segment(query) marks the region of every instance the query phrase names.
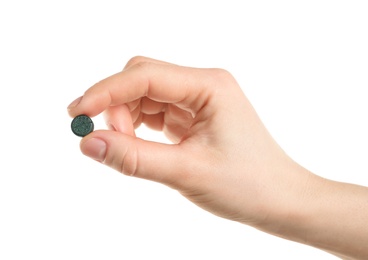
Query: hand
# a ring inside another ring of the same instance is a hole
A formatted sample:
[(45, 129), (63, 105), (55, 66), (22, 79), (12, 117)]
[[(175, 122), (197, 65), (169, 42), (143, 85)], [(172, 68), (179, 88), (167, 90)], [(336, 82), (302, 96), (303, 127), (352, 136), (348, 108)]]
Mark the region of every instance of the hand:
[[(368, 258), (368, 234), (366, 226), (368, 189), (365, 187), (327, 180), (313, 174), (296, 163), (284, 153), (265, 128), (235, 80), (228, 72), (220, 69), (202, 69), (183, 67), (142, 57), (135, 57), (128, 62), (124, 70), (96, 84), (86, 91), (84, 95), (69, 106), (69, 114), (74, 117), (82, 113), (93, 117), (103, 111), (110, 130), (93, 132), (82, 139), (81, 150), (86, 155), (125, 174), (163, 183), (175, 189), (197, 205), (219, 216), (250, 225), (272, 234), (320, 248), (341, 257)], [(162, 130), (174, 144), (165, 144), (146, 141), (136, 137), (133, 129), (142, 123), (156, 130)]]
[[(160, 182), (180, 191), (184, 196), (201, 207), (215, 214), (226, 218), (261, 227), (268, 224), (270, 216), (288, 211), (297, 196), (299, 203), (311, 175), (304, 171), (285, 154), (270, 136), (235, 80), (228, 72), (220, 69), (200, 69), (184, 67), (142, 57), (135, 57), (129, 61), (123, 71), (97, 83), (69, 107), (69, 112), (72, 117), (83, 113), (92, 117), (104, 111), (107, 124), (112, 131), (95, 131), (81, 140), (81, 149), (84, 154), (125, 174)], [(134, 131), (142, 122), (155, 130), (162, 130), (174, 144), (170, 145), (145, 141), (136, 137)]]

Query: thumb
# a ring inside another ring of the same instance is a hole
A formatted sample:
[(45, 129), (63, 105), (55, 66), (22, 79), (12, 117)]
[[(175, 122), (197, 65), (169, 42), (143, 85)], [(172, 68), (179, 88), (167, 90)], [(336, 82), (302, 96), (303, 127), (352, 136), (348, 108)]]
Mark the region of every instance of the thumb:
[(187, 168), (181, 148), (177, 145), (164, 144), (144, 140), (115, 131), (100, 130), (92, 133), (83, 138), (80, 145), (81, 150), (83, 154), (112, 168), (124, 174), (143, 178), (173, 186), (180, 180), (179, 176), (187, 172)]

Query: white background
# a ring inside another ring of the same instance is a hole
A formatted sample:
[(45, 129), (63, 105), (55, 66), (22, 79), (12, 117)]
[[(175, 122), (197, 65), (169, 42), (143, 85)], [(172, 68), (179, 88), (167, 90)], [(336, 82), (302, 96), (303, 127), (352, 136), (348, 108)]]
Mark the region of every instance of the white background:
[[(66, 106), (96, 82), (121, 70), (127, 61), (135, 55), (142, 55), (183, 65), (198, 67), (221, 67), (231, 72), (236, 78), (272, 135), (290, 156), (310, 170), (326, 178), (368, 186), (368, 126), (367, 119), (368, 103), (368, 9), (366, 1), (196, 1), (192, 0), (180, 1), (8, 1), (0, 0), (0, 111), (1, 115), (0, 214), (0, 259), (266, 259), (335, 259), (335, 257), (316, 249), (268, 235), (250, 227), (216, 217), (198, 208), (180, 196), (177, 192), (159, 184), (122, 175), (83, 156), (79, 149), (79, 138), (72, 134)], [(140, 128), (139, 136), (146, 139), (163, 140), (160, 135)], [(105, 128), (99, 115), (95, 120), (97, 128)]]

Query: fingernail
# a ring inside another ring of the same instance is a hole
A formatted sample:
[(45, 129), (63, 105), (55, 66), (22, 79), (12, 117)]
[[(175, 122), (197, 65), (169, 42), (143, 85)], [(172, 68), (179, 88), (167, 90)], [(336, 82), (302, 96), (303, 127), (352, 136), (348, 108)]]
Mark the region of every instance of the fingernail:
[(105, 160), (106, 152), (106, 146), (107, 148), (106, 142), (100, 139), (96, 138), (91, 138), (82, 144), (81, 149), (83, 153), (83, 154), (97, 161), (102, 162)]
[(78, 98), (71, 103), (67, 108), (70, 109), (75, 107), (79, 104), (82, 99), (83, 96), (82, 96)]

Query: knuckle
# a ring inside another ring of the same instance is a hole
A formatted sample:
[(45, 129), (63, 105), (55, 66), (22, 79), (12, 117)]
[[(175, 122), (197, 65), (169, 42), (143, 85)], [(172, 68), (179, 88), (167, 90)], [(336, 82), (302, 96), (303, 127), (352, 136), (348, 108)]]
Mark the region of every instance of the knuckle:
[(214, 81), (215, 82), (221, 84), (219, 85), (227, 84), (231, 84), (235, 82), (234, 78), (230, 72), (224, 69), (218, 68), (212, 68), (214, 69), (210, 69), (211, 77)]
[(126, 150), (125, 153), (120, 161), (120, 166), (119, 168), (121, 173), (131, 176), (136, 176), (138, 171), (138, 152), (136, 146), (132, 145), (128, 145)]
[(143, 56), (135, 56), (131, 58), (130, 59), (127, 63), (125, 67), (125, 69), (129, 68), (138, 64), (147, 62), (147, 58)]
[(235, 79), (232, 74), (228, 71), (223, 69), (219, 69), (215, 68), (216, 69), (209, 69), (209, 74), (210, 80), (208, 81), (210, 85), (209, 84), (209, 89), (211, 89), (212, 96), (213, 98), (214, 96), (216, 101), (218, 97), (223, 98), (225, 94), (225, 96), (233, 95), (237, 95), (239, 92), (240, 87)]
[(117, 151), (113, 149), (108, 150), (107, 155), (105, 159), (104, 164), (109, 166), (117, 171), (126, 175), (133, 176), (137, 174), (138, 170), (138, 151), (136, 147), (131, 143), (131, 144), (127, 143), (127, 145), (122, 149)]

